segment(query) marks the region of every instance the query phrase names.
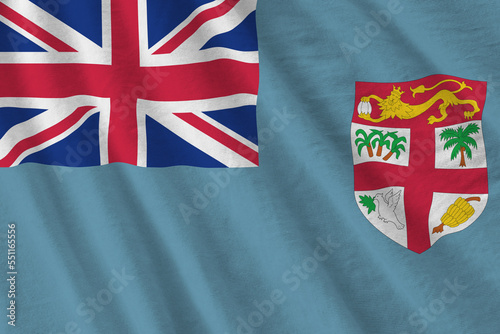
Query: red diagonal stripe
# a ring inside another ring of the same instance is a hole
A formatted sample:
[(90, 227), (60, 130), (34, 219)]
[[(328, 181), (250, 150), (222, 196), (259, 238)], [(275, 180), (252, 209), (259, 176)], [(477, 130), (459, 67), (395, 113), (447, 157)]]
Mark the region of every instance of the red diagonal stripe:
[(258, 152), (250, 148), (209, 123), (192, 113), (174, 113), (174, 115), (178, 117), (184, 121), (197, 129), (243, 157), (258, 166), (259, 163), (258, 158)]
[(79, 107), (65, 119), (49, 128), (30, 137), (24, 139), (17, 143), (9, 153), (4, 158), (0, 160), (0, 167), (10, 167), (22, 153), (47, 141), (61, 134), (79, 121), (88, 111), (92, 110), (96, 106), (86, 106), (84, 107)]
[(174, 36), (155, 52), (154, 54), (164, 54), (173, 52), (177, 48), (183, 43), (199, 29), (202, 25), (210, 20), (220, 17), (224, 15), (230, 11), (240, 0), (234, 0), (232, 1), (225, 1), (219, 5), (201, 12), (193, 18), (194, 19), (190, 22)]
[(0, 15), (4, 17), (21, 28), (34, 36), (57, 51), (60, 52), (77, 52), (76, 50), (51, 34), (42, 28), (18, 13), (0, 1)]

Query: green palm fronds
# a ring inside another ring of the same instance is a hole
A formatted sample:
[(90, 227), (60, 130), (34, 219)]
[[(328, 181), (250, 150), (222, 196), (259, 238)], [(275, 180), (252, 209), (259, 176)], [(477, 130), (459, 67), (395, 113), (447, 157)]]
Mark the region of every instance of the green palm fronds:
[(471, 147), (477, 150), (477, 143), (471, 136), (471, 135), (479, 133), (480, 127), (475, 123), (470, 123), (464, 129), (462, 125), (455, 129), (449, 128), (444, 129), (439, 136), (441, 141), (445, 141), (444, 150), (452, 149), (451, 154), (451, 160), (455, 160), (460, 152), (461, 159), (459, 167), (466, 167), (465, 158), (466, 157), (470, 160), (472, 160), (472, 152)]

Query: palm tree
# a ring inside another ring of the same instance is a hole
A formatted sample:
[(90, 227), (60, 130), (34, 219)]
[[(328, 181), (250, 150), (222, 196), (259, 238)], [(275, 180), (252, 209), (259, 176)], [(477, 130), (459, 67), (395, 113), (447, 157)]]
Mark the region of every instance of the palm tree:
[(369, 135), (362, 129), (358, 129), (355, 134), (356, 134), (356, 137), (363, 136), (355, 140), (355, 144), (358, 148), (358, 153), (360, 157), (361, 155), (362, 150), (365, 146), (366, 147), (368, 152), (369, 157), (373, 157), (373, 151), (371, 143), (372, 139), (375, 134), (374, 132), (370, 133)]
[(390, 147), (391, 141), (387, 138), (393, 138), (393, 137), (397, 132), (398, 131), (392, 132), (387, 132), (384, 136), (383, 131), (375, 130), (370, 130), (375, 133), (378, 137), (373, 139), (372, 144), (374, 148), (377, 143), (378, 147), (376, 155), (380, 157), (384, 146), (388, 149), (390, 149)]
[(461, 125), (456, 129), (447, 128), (442, 131), (440, 135), (440, 141), (446, 141), (444, 147), (444, 151), (453, 147), (451, 154), (451, 161), (457, 158), (459, 151), (461, 156), (459, 167), (466, 167), (465, 157), (466, 155), (468, 159), (472, 159), (472, 151), (470, 146), (477, 149), (477, 144), (475, 140), (469, 136), (479, 133), (479, 126), (475, 123), (471, 123), (464, 129)]
[(391, 133), (390, 137), (393, 139), (391, 146), (390, 151), (383, 159), (385, 161), (389, 160), (392, 156), (394, 154), (396, 154), (396, 159), (399, 159), (399, 157), (401, 153), (400, 151), (406, 152), (406, 149), (403, 143), (407, 143), (407, 139), (404, 137), (398, 137), (395, 133)]

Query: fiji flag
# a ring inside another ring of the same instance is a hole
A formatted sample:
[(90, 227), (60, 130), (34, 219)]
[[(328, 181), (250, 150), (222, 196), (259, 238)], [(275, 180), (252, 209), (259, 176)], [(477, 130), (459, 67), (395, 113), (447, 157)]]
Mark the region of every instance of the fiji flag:
[(119, 162), (146, 167), (162, 167), (178, 165), (205, 167), (258, 167), (258, 151), (256, 117), (256, 105), (258, 86), (258, 55), (255, 14), (257, 0), (139, 0), (133, 1), (103, 0), (70, 1), (0, 0), (0, 166), (7, 167), (29, 162), (74, 167), (93, 166)]

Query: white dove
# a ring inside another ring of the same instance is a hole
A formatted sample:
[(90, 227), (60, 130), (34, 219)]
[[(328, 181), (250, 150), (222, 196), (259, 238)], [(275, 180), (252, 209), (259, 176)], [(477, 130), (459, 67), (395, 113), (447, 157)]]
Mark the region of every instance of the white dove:
[(385, 196), (381, 193), (375, 195), (374, 201), (377, 201), (378, 218), (385, 223), (389, 223), (390, 222), (394, 224), (398, 230), (402, 229), (406, 226), (400, 222), (395, 214), (395, 210), (399, 202), (401, 191), (400, 191), (395, 194), (393, 194), (392, 188)]

